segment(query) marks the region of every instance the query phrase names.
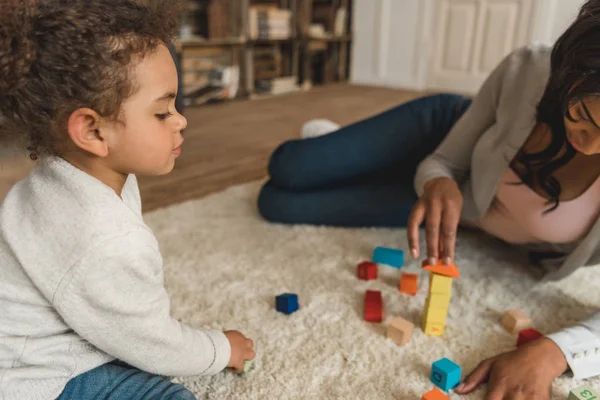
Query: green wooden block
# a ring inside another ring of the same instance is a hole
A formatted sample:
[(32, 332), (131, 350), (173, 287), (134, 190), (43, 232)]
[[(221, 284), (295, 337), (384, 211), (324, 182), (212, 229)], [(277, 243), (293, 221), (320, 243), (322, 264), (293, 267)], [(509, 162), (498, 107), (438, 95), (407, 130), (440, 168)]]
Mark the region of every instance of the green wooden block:
[(586, 385), (584, 385), (571, 390), (569, 395), (568, 400), (600, 400), (600, 395), (598, 391), (591, 387)]
[(243, 371), (239, 372), (239, 374), (244, 374), (248, 372), (252, 369), (254, 363), (254, 359), (250, 360), (245, 360), (244, 363), (244, 367)]

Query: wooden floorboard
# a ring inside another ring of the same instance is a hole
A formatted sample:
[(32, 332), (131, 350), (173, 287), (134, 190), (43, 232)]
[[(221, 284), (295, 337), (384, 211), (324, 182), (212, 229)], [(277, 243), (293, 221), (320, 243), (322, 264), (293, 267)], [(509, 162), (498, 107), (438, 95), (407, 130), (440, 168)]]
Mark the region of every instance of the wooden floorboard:
[[(305, 121), (315, 118), (327, 118), (344, 125), (357, 121), (419, 96), (423, 93), (411, 92), (380, 88), (344, 85), (333, 85), (299, 93), (251, 101), (236, 101), (222, 104), (190, 108), (185, 111), (188, 122), (182, 154), (178, 160), (175, 168), (170, 174), (159, 177), (138, 177), (144, 206), (144, 212), (204, 196), (224, 189), (233, 185), (264, 178), (269, 155), (283, 141), (299, 137), (300, 128)], [(0, 199), (14, 183), (28, 172), (31, 164), (22, 157), (0, 157)]]

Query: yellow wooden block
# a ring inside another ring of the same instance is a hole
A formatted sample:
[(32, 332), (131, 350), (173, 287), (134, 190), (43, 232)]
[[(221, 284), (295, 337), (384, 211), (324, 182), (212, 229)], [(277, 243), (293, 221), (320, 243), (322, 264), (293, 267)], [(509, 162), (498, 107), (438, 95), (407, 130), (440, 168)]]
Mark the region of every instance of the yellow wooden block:
[(425, 323), (422, 323), (422, 328), (424, 332), (426, 335), (437, 336), (443, 336), (445, 328), (445, 325), (443, 324), (438, 323), (434, 322), (429, 322)]
[(450, 296), (446, 294), (440, 294), (432, 293), (428, 296), (427, 301), (427, 306), (439, 308), (448, 308), (450, 303)]
[(453, 279), (449, 277), (437, 274), (431, 273), (429, 281), (429, 292), (432, 293), (446, 294), (450, 295), (452, 287)]
[(445, 324), (446, 318), (447, 318), (448, 310), (447, 308), (435, 308), (431, 307), (427, 309), (426, 309), (423, 317), (424, 319), (427, 323), (432, 322), (440, 323)]

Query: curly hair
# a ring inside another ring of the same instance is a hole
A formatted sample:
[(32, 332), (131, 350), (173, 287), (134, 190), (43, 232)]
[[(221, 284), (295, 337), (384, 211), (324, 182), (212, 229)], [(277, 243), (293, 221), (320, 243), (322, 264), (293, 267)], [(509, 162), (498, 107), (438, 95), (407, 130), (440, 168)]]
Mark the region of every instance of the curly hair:
[(136, 91), (136, 85), (130, 74), (135, 65), (160, 45), (170, 43), (174, 36), (184, 9), (184, 1), (172, 0), (93, 0), (2, 0), (3, 11), (0, 15), (0, 139), (18, 142), (26, 146), (32, 159), (45, 155), (58, 153), (67, 139), (67, 120), (77, 108), (85, 107), (95, 110), (102, 118), (117, 120), (124, 101)]

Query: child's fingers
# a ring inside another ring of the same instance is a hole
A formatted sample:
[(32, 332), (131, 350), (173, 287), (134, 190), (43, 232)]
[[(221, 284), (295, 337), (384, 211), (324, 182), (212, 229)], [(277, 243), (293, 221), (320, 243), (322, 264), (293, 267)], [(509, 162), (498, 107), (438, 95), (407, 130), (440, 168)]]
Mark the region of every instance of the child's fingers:
[(491, 368), (493, 364), (493, 359), (488, 359), (481, 362), (468, 376), (463, 382), (454, 389), (456, 393), (463, 394), (469, 393), (478, 387), (478, 386), (486, 381), (489, 375)]
[(253, 348), (254, 346), (254, 344), (252, 340), (250, 339), (246, 339), (246, 347), (249, 348)]
[(247, 360), (253, 360), (256, 356), (256, 355), (255, 351), (251, 350), (246, 350), (246, 352), (244, 354), (244, 359)]

